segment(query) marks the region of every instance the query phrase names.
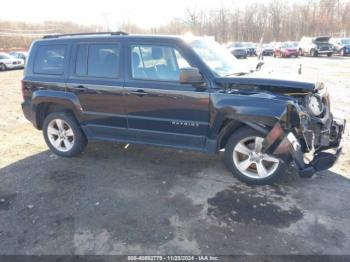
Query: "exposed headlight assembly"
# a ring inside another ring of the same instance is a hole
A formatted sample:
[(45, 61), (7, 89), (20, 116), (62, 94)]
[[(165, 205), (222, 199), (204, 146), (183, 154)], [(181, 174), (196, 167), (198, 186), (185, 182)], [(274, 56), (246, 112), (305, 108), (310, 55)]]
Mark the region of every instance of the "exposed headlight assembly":
[(313, 116), (319, 116), (323, 113), (324, 107), (322, 100), (322, 99), (319, 95), (315, 94), (311, 94), (306, 97), (306, 101), (305, 102), (308, 113), (309, 113)]

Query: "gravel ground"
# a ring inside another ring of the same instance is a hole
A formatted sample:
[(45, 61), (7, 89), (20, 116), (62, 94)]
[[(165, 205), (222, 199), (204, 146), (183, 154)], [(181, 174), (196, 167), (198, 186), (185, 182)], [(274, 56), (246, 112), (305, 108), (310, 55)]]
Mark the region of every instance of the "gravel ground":
[[(0, 74), (0, 254), (247, 254), (350, 254), (350, 203), (348, 199), (350, 192), (350, 156), (349, 152), (350, 134), (347, 128), (344, 140), (344, 153), (339, 162), (330, 170), (319, 174), (310, 179), (299, 178), (292, 170), (288, 171), (278, 184), (271, 186), (249, 187), (239, 182), (224, 168), (221, 155), (212, 157), (197, 153), (162, 148), (132, 145), (126, 149), (123, 144), (101, 143), (90, 143), (86, 151), (80, 157), (69, 159), (57, 157), (48, 151), (40, 131), (35, 130), (23, 117), (20, 107), (20, 81), (23, 71), (7, 71)], [(337, 57), (329, 58), (303, 58), (296, 59), (282, 59), (266, 58), (263, 70), (274, 74), (287, 73), (290, 77), (324, 81), (328, 86), (332, 99), (332, 111), (336, 111), (350, 121), (350, 58)], [(256, 64), (256, 59), (251, 58), (240, 62), (252, 65)], [(304, 73), (300, 76), (296, 75), (300, 63)]]

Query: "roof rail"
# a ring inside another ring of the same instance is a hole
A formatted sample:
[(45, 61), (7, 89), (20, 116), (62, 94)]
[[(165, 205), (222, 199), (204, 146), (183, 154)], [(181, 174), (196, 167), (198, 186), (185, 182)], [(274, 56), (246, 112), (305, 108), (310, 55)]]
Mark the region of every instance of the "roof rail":
[(80, 33), (75, 33), (69, 34), (71, 33), (65, 34), (57, 34), (47, 35), (43, 36), (43, 39), (56, 38), (71, 36), (76, 36), (93, 35), (129, 35), (125, 32), (121, 31), (118, 31), (114, 32), (98, 32)]

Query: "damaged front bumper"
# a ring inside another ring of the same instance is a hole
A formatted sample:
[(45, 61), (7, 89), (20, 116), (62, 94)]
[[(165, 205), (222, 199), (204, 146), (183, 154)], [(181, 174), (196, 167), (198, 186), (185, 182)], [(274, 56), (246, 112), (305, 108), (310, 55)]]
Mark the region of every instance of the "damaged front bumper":
[(309, 120), (305, 121), (308, 116), (293, 105), (289, 105), (284, 114), (267, 135), (263, 143), (263, 152), (270, 154), (281, 159), (286, 163), (294, 162), (300, 176), (305, 177), (311, 177), (315, 172), (328, 169), (334, 165), (342, 151), (341, 143), (342, 135), (345, 129), (345, 120), (335, 118), (328, 112), (322, 120), (315, 123)]

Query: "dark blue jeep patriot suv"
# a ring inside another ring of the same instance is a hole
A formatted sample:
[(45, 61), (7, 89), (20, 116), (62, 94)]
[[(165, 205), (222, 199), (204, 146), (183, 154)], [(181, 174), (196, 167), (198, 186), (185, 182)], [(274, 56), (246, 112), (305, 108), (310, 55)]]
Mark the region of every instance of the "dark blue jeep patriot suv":
[(330, 103), (327, 89), (323, 84), (258, 77), (254, 71), (242, 71), (238, 61), (222, 46), (211, 39), (194, 37), (190, 39), (174, 36), (164, 36), (128, 35), (122, 32), (60, 35), (51, 35), (34, 42), (31, 47), (22, 83), (23, 99), (22, 107), (26, 118), (42, 131), (47, 145), (55, 154), (65, 157), (75, 156), (82, 152), (89, 140), (101, 140), (154, 145), (193, 150), (214, 154), (223, 149), (225, 163), (232, 173), (245, 182), (255, 184), (266, 184), (283, 174), (286, 165), (293, 164), (300, 176), (309, 177), (318, 171), (330, 168), (336, 161), (341, 151), (340, 143), (345, 124), (344, 120), (334, 118), (330, 111)]

